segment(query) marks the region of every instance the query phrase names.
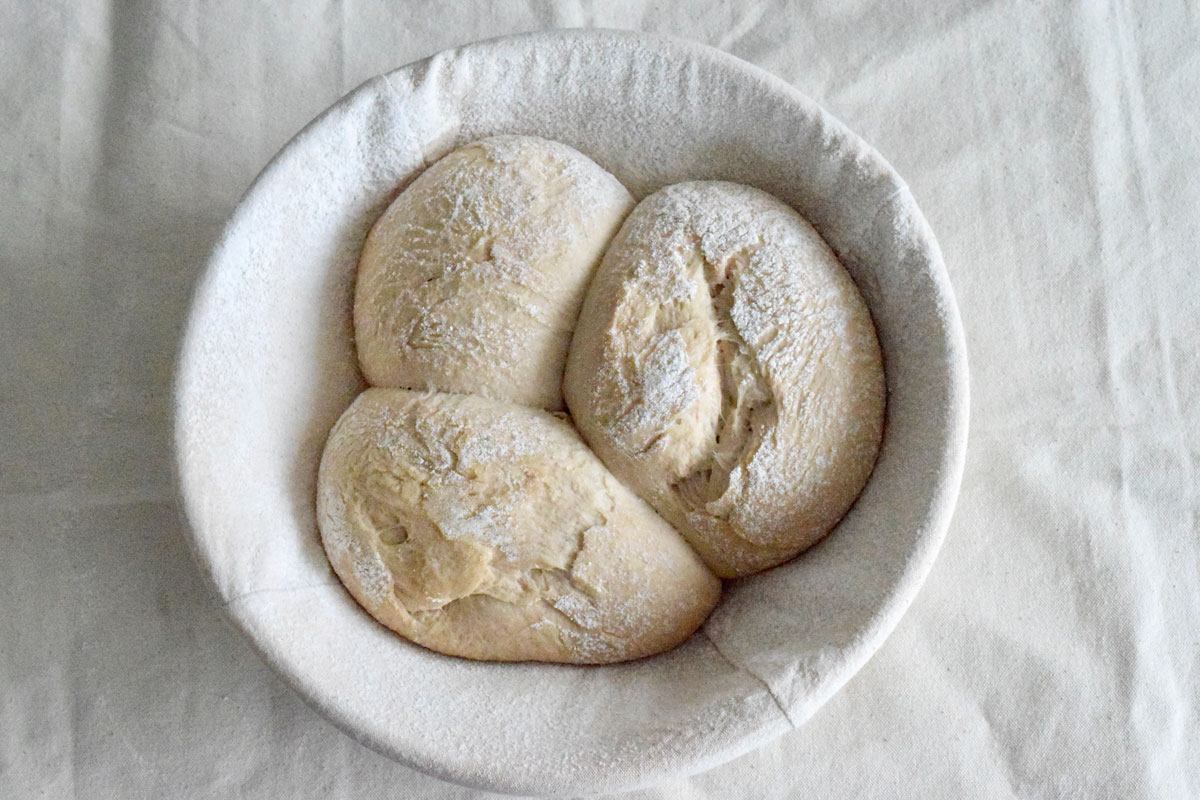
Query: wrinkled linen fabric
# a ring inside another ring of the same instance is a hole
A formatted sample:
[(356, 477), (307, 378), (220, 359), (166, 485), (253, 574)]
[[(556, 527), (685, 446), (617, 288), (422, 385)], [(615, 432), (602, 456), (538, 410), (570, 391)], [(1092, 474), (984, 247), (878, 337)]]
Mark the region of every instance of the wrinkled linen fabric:
[(473, 39), (541, 28), (596, 25), (667, 33), (712, 44), (769, 70), (808, 94), (886, 156), (908, 183), (937, 236), (955, 288), (971, 356), (971, 438), (957, 510), (936, 565), (906, 617), (869, 664), (803, 726), (724, 766), (627, 795), (634, 798), (947, 797), (1190, 797), (1200, 794), (1200, 489), (1200, 292), (1192, 273), (1200, 238), (1200, 14), (1187, 3), (957, 3), (905, 8), (883, 3), (532, 3), (301, 2), (279, 7), (217, 2), (7, 3), (0, 4), (0, 431), (0, 598), (0, 795), (7, 797), (489, 797), (404, 768), (356, 743), (306, 706), (225, 620), (188, 551), (172, 476), (170, 385), (192, 286), (232, 206), (270, 156), (315, 114), (370, 76)]

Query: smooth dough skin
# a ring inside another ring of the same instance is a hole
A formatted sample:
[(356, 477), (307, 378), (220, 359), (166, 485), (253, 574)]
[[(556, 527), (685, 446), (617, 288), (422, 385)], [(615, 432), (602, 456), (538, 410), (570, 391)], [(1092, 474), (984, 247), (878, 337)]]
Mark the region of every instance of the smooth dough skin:
[(610, 474), (566, 421), (545, 411), (469, 396), (373, 388), (362, 393), (336, 424), (328, 440), (319, 472), (317, 509), (323, 543), (334, 570), (359, 603), (380, 622), (414, 642), (439, 652), (473, 659), (600, 664), (665, 652), (684, 640), (702, 623), (719, 599), (720, 583), (672, 528)]
[(631, 213), (608, 250), (587, 293), (567, 364), (563, 391), (577, 427), (606, 465), (676, 527), (718, 576), (738, 578), (787, 561), (823, 537), (849, 509), (870, 476), (882, 436), (885, 390), (881, 355), (870, 315), (853, 281), (812, 226), (782, 202), (757, 189), (723, 182), (694, 182), (672, 185), (646, 198)]
[(456, 150), (432, 165), (395, 199), (368, 234), (359, 263), (354, 306), (355, 337), (361, 370), (371, 385), (477, 394), (551, 410), (563, 409), (561, 381), (567, 351), (587, 284), (607, 244), (634, 203), (630, 194), (615, 178), (578, 151), (559, 143), (529, 136), (497, 136)]

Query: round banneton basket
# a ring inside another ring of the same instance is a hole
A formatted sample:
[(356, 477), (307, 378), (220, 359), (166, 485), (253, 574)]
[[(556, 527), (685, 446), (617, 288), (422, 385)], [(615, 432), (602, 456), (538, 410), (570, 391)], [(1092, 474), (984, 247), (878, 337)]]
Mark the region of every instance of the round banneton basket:
[[(661, 37), (610, 31), (556, 31), (491, 40), (448, 51), (366, 82), (309, 125), (274, 158), (238, 205), (198, 286), (177, 373), (176, 445), (179, 479), (196, 555), (226, 610), (266, 660), (311, 703), (354, 738), (412, 767), (461, 784), (519, 794), (577, 793), (632, 788), (720, 764), (803, 723), (862, 666), (895, 626), (931, 567), (952, 513), (964, 458), (968, 407), (965, 348), (953, 296), (934, 237), (902, 180), (875, 151), (794, 88), (753, 66), (709, 47)], [(727, 586), (723, 601), (702, 629), (681, 647), (658, 657), (607, 667), (475, 663), (434, 654), (395, 636), (360, 609), (328, 568), (315, 526), (314, 491), (319, 456), (331, 425), (362, 387), (352, 347), (351, 302), (356, 259), (368, 228), (401, 188), (426, 166), (457, 146), (498, 133), (534, 134), (571, 144), (612, 172), (639, 198), (665, 185), (689, 179), (722, 179), (758, 186), (791, 204), (814, 224), (851, 271), (873, 315), (884, 354), (888, 389), (886, 434), (874, 474), (854, 508), (829, 537), (793, 562)]]

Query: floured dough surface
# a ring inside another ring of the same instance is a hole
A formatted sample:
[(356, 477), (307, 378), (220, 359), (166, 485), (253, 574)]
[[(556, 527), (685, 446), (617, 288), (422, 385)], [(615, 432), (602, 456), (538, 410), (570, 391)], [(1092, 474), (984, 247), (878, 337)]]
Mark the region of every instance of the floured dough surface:
[(728, 577), (747, 575), (784, 562), (819, 540), (848, 510), (870, 476), (882, 434), (885, 392), (881, 354), (869, 313), (852, 280), (816, 231), (792, 209), (764, 192), (741, 185), (708, 181), (675, 184), (648, 197), (631, 213), (608, 250), (589, 288), (568, 361), (563, 391), (577, 427), (607, 466), (677, 528), (717, 575)]
[(587, 284), (607, 244), (634, 203), (631, 195), (616, 179), (584, 155), (563, 144), (529, 136), (499, 136), (478, 141), (440, 159), (403, 190), (369, 232), (359, 264), (354, 309), (356, 343), (361, 369), (371, 385), (470, 393), (553, 410), (563, 409), (561, 382), (566, 355)]
[(476, 659), (515, 661), (529, 660), (594, 664), (640, 657), (669, 649), (691, 635), (719, 600), (720, 583), (670, 525), (608, 472), (567, 421), (545, 411), (472, 396), (373, 388), (362, 393), (336, 424), (326, 445), (318, 480), (318, 519), (324, 545), (334, 569), (360, 604), (383, 624), (416, 643), (447, 654)]

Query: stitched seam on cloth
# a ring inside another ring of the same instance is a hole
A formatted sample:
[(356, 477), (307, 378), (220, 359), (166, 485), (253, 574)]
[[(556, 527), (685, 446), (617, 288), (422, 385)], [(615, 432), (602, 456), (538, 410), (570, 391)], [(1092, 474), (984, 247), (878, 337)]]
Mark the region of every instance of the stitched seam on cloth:
[(402, 102), (406, 99), (393, 85), (387, 73), (382, 73), (377, 76), (384, 84), (394, 97)]
[(268, 593), (292, 593), (309, 589), (340, 586), (340, 582), (332, 581), (327, 582), (320, 582), (312, 584), (305, 584), (293, 586), (263, 588), (252, 590), (237, 595), (221, 603), (224, 608), (257, 595)]
[(913, 200), (909, 186), (905, 182), (900, 181), (898, 186), (879, 202), (876, 208), (869, 217), (869, 221), (864, 225), (864, 229), (868, 228), (874, 224), (878, 217), (898, 196), (907, 195), (910, 202)]
[(797, 729), (798, 725), (767, 681), (746, 667), (735, 662), (727, 655), (723, 651), (714, 639), (710, 636), (705, 628), (701, 628), (700, 632), (712, 646), (721, 659), (738, 671), (746, 674), (762, 685), (777, 708), (789, 724), (792, 729)]
[[(407, 114), (397, 115), (397, 120), (403, 127), (403, 134), (408, 145), (419, 154), (423, 169), (429, 167), (430, 163), (423, 144), (417, 137), (407, 122)], [(407, 111), (408, 102), (411, 98), (411, 94), (407, 95), (402, 94), (392, 83), (387, 73), (382, 73), (377, 76), (382, 80), (383, 84), (391, 94), (401, 105)], [(417, 88), (417, 83), (413, 82), (413, 90)]]

